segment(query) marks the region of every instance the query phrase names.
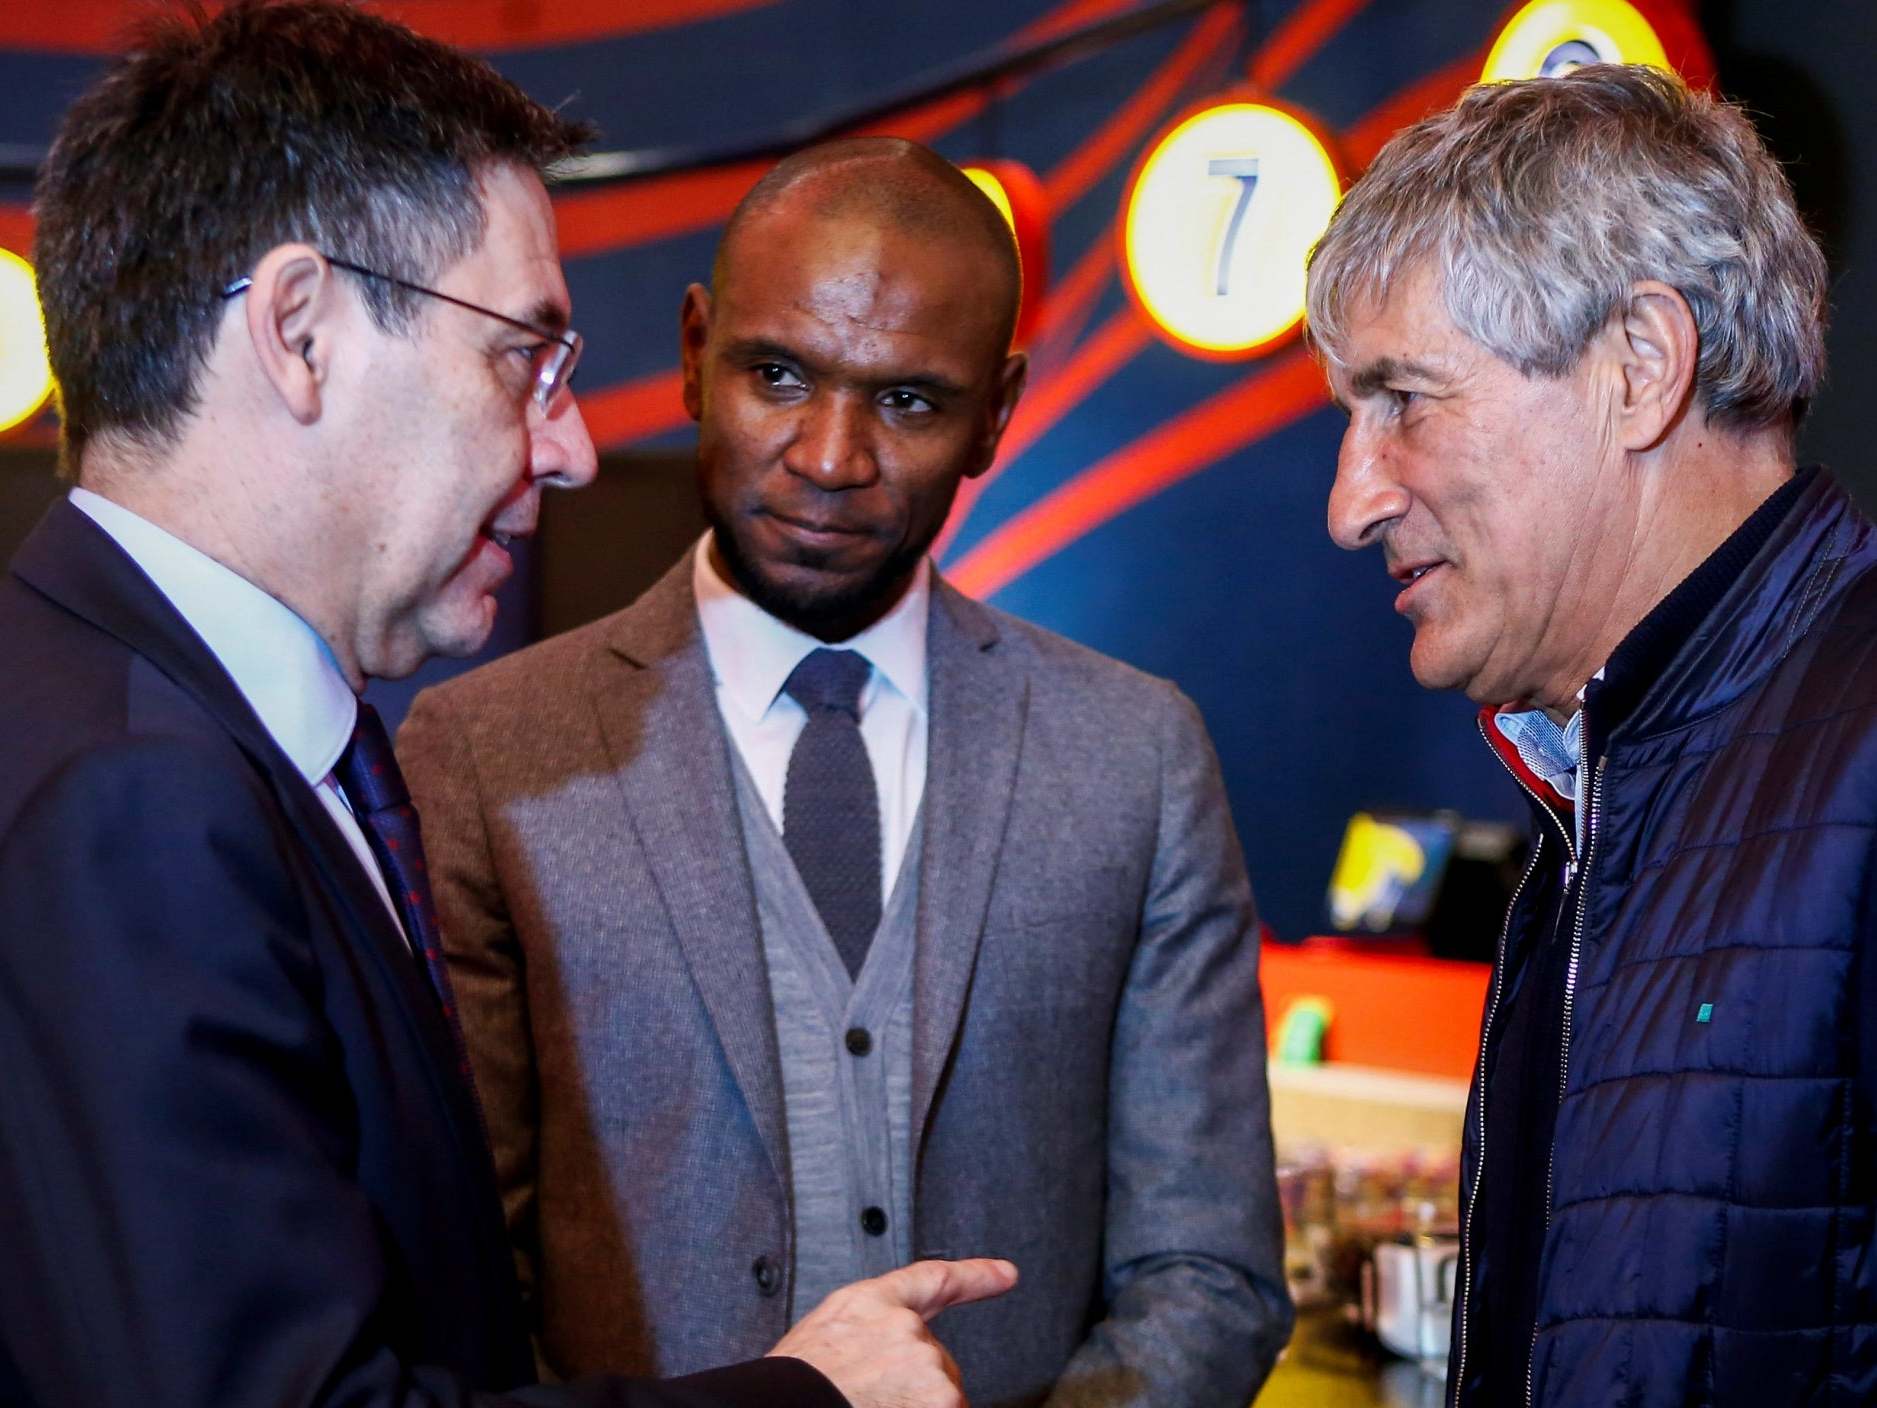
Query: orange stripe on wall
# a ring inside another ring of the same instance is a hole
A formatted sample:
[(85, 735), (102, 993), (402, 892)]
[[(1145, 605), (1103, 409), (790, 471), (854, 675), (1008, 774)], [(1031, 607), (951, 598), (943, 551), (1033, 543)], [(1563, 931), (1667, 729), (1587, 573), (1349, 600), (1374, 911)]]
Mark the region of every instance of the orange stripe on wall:
[(686, 233), (709, 226), (724, 218), (768, 167), (769, 162), (750, 162), (652, 178), (625, 187), (561, 193), (554, 200), (562, 258), (578, 257)]
[[(602, 449), (676, 430), (690, 422), (682, 402), (682, 373), (674, 369), (578, 396), (578, 403), (592, 439)], [(675, 339), (675, 308), (672, 331)]]
[(1015, 34), (1009, 42), (1012, 48), (1019, 48), (1053, 39), (1080, 27), (1096, 23), (1135, 8), (1137, 0), (1070, 0)]
[(1132, 305), (1126, 305), (1080, 345), (1074, 357), (1033, 396), (1021, 401), (1000, 449), (1000, 459), (1014, 461), (1057, 422), (1152, 341), (1152, 333)]
[(1034, 342), (1039, 345), (1054, 339), (1066, 328), (1080, 321), (1105, 288), (1109, 277), (1114, 273), (1114, 243), (1104, 228), (1077, 263), (1049, 292), (1043, 312), (1038, 322)]
[[(561, 194), (556, 200), (563, 257), (575, 257), (690, 233), (721, 222), (771, 163), (760, 161), (637, 181), (609, 189)], [(930, 144), (986, 108), (993, 96), (985, 91), (959, 93), (860, 129), (858, 135), (895, 135)], [(1067, 0), (1012, 36), (1010, 43), (1018, 48), (1126, 7), (1116, 0)], [(1008, 96), (1016, 85), (1009, 85), (996, 96)]]
[(1206, 14), (1166, 63), (1113, 116), (1043, 179), (1045, 192), (1051, 214), (1060, 213), (1106, 175), (1120, 161), (1179, 94), (1203, 63), (1228, 41), (1239, 25), (1235, 9), (1219, 8)]
[[(1146, 329), (1136, 316), (1131, 322), (1139, 338), (1112, 342), (1082, 352), (1055, 376), (1035, 386), (1020, 408), (989, 473), (964, 483), (934, 552), (940, 556), (964, 525), (974, 505), (989, 483), (1146, 344)], [(1254, 58), (1251, 70), (1254, 83), (1274, 88), (1319, 49), (1345, 23), (1365, 6), (1368, 0), (1308, 0), (1276, 30)], [(1050, 294), (1033, 342), (1040, 347), (1062, 335), (1075, 337), (1080, 321), (1114, 272), (1112, 241), (1099, 238)], [(1099, 342), (1106, 333), (1119, 339), (1119, 318), (1095, 336)], [(1125, 346), (1125, 355), (1114, 357)]]
[[(613, 188), (561, 194), (555, 202), (563, 257), (575, 257), (695, 232), (725, 220), (738, 201), (774, 163), (763, 160), (655, 177)], [(857, 130), (855, 135), (892, 135), (929, 143), (956, 125), (983, 110), (990, 99), (982, 93), (962, 93)]]
[(1056, 552), (1135, 505), (1261, 437), (1285, 427), (1328, 402), (1321, 370), (1301, 347), (1113, 453), (1053, 493), (1000, 526), (947, 572), (951, 582), (978, 598), (990, 596)]
[(0, 246), (10, 250), (22, 257), (30, 257), (35, 223), (30, 207), (22, 204), (0, 203)]
[(1367, 6), (1368, 0), (1306, 0), (1274, 30), (1252, 62), (1250, 76), (1253, 83), (1264, 90), (1276, 90), (1320, 49), (1323, 44), (1350, 19)]
[(1481, 50), (1432, 73), (1406, 88), (1372, 111), (1343, 134), (1342, 150), (1358, 171), (1367, 166), (1383, 146), (1399, 129), (1451, 104), (1467, 86), (1477, 81), (1484, 65), (1485, 51)]
[(982, 477), (963, 481), (946, 525), (932, 551), (940, 558), (968, 517), (976, 500), (993, 481), (1097, 387), (1133, 358), (1153, 337), (1131, 305), (1125, 307), (1077, 349), (1076, 355), (1054, 376), (1042, 382), (1022, 399), (1001, 443), (996, 461)]
[[(437, 39), (471, 49), (500, 50), (591, 40), (674, 26), (770, 5), (776, 0), (636, 0), (629, 6), (613, 0), (383, 0), (380, 10)], [(64, 0), (57, 4), (18, 0), (0, 8), (0, 47), (87, 54), (117, 53), (137, 21), (164, 10), (138, 0)]]
[(613, 0), (381, 0), (381, 9), (429, 36), (468, 49), (500, 50), (578, 42), (678, 26), (773, 5), (776, 0), (635, 0), (629, 5)]

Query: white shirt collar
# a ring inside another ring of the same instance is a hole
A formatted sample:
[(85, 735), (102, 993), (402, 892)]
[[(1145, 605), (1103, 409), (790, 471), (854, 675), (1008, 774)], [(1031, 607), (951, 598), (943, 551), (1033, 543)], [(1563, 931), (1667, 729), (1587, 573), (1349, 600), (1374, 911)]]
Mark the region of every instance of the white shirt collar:
[(299, 615), (246, 579), (128, 509), (83, 488), (73, 488), (69, 500), (115, 540), (194, 629), (234, 681), (271, 736), (310, 784), (318, 785), (331, 770), (352, 735), (358, 702), (326, 643)]
[[(800, 660), (825, 643), (771, 616), (727, 582), (711, 563), (709, 531), (694, 551), (693, 585), (702, 629), (714, 675), (725, 699), (753, 720), (763, 718)], [(861, 653), (876, 671), (861, 699), (863, 712), (881, 678), (924, 715), (927, 705), (926, 645), (931, 584), (930, 561), (922, 560), (907, 591), (889, 612), (871, 626), (838, 645)]]

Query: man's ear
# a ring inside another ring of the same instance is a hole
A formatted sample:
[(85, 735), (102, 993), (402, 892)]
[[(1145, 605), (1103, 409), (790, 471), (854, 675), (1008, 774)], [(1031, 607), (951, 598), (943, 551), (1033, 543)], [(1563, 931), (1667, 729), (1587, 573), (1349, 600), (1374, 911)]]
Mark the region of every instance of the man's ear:
[(324, 257), (307, 244), (284, 244), (269, 251), (256, 265), (244, 297), (246, 330), (262, 375), (291, 416), (301, 424), (312, 424), (322, 412), (322, 394), (330, 372), (332, 355), (344, 318), (336, 276)]
[(701, 421), (703, 410), (702, 374), (709, 336), (712, 301), (710, 290), (700, 283), (693, 283), (686, 290), (681, 307), (680, 332), (683, 402), (688, 415), (695, 421)]
[(979, 449), (972, 466), (965, 471), (965, 478), (975, 478), (985, 473), (995, 460), (998, 445), (1009, 423), (1026, 383), (1028, 363), (1027, 352), (1013, 352), (1005, 360), (999, 371), (994, 396)]
[(1623, 380), (1616, 410), (1618, 438), (1624, 449), (1636, 452), (1652, 449), (1679, 423), (1692, 401), (1699, 356), (1699, 335), (1691, 309), (1681, 293), (1665, 283), (1651, 280), (1635, 284), (1613, 330)]

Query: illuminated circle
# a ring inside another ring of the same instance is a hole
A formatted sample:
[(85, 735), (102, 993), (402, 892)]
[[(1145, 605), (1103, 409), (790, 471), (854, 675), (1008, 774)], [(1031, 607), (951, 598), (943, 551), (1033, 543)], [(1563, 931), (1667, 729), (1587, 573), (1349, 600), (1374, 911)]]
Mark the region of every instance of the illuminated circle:
[(1662, 41), (1653, 26), (1636, 7), (1625, 0), (1531, 0), (1505, 25), (1489, 54), (1482, 76), (1487, 82), (1558, 76), (1589, 63), (1630, 63), (1672, 68)]
[(1022, 287), (1022, 296), (1013, 342), (1019, 346), (1026, 344), (1042, 309), (1047, 286), (1049, 262), (1049, 226), (1046, 195), (1033, 170), (1019, 162), (997, 159), (972, 163), (963, 167), (964, 174), (991, 199), (1012, 229), (1018, 246)]
[(53, 385), (45, 344), (43, 317), (37, 297), (33, 270), (26, 261), (10, 251), (0, 247), (0, 432), (10, 429), (35, 414), (49, 397)]
[(1015, 230), (1015, 218), (1010, 200), (1003, 184), (993, 172), (983, 166), (968, 166), (963, 169), (965, 175), (996, 205), (1006, 222)]
[(1150, 146), (1134, 175), (1122, 212), (1121, 251), (1126, 283), (1139, 308), (1162, 336), (1183, 350), (1217, 359), (1250, 357), (1268, 349), (1298, 329), (1304, 314), (1306, 255), (1325, 230), (1343, 190), (1338, 168), (1323, 140), (1299, 117), (1266, 101), (1218, 101), (1177, 122)]

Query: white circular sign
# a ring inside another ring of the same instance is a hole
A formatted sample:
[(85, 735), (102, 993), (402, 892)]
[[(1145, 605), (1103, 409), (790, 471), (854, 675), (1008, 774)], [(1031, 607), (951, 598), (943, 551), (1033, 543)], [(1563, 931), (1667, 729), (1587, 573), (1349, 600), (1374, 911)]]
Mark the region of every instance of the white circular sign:
[(45, 343), (43, 318), (31, 264), (10, 251), (0, 247), (0, 432), (14, 427), (38, 411), (52, 391), (52, 378)]
[(1137, 170), (1123, 213), (1123, 263), (1130, 290), (1147, 317), (1173, 344), (1207, 357), (1253, 356), (1297, 329), (1304, 315), (1305, 257), (1326, 228), (1343, 191), (1336, 163), (1319, 137), (1299, 117), (1270, 104), (1249, 100), (1222, 102), (1182, 119), (1155, 142)]

